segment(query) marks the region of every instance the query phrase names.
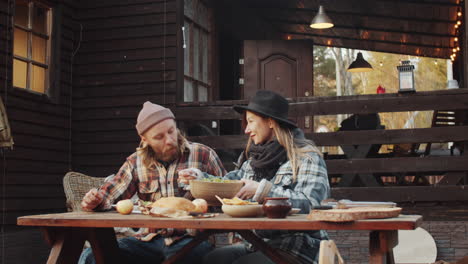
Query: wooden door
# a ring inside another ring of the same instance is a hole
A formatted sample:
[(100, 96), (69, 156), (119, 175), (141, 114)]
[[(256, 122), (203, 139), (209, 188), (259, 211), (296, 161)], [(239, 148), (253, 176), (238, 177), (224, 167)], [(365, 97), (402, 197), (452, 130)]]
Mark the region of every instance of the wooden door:
[[(262, 40), (245, 40), (243, 47), (243, 56), (244, 60), (243, 71), (244, 84), (242, 90), (242, 98), (248, 99), (255, 95), (256, 91), (263, 89), (275, 91), (287, 98), (291, 98), (313, 96), (313, 45), (312, 41)], [(313, 117), (309, 116), (300, 118), (290, 117), (306, 132), (313, 132)]]

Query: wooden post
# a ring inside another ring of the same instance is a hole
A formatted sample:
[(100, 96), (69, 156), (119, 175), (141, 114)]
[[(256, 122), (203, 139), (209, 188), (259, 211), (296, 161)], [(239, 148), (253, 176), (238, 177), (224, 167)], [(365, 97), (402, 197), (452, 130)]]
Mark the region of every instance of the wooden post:
[(391, 231), (371, 231), (369, 235), (370, 237), (369, 243), (370, 257), (369, 263), (394, 264), (393, 248), (398, 244), (398, 231), (393, 230)]
[(461, 41), (462, 41), (460, 56), (460, 61), (459, 65), (463, 65), (463, 71), (461, 75), (460, 73), (460, 78), (459, 82), (462, 88), (468, 88), (468, 53), (467, 55), (468, 49), (468, 41), (466, 23), (468, 23), (468, 17), (465, 12), (468, 10), (468, 1), (465, 1), (464, 4), (463, 13), (464, 21), (462, 21), (462, 27), (459, 29), (463, 31), (462, 32)]

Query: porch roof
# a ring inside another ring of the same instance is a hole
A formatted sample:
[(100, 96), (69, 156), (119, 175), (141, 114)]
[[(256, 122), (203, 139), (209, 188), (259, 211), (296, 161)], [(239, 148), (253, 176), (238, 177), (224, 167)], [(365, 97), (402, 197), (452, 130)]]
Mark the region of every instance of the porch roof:
[[(461, 38), (462, 28), (456, 29), (457, 17), (462, 23), (460, 27), (464, 25), (464, 15), (458, 18), (457, 13), (463, 10), (464, 3), (459, 0), (329, 0), (325, 1), (313, 0), (236, 0), (234, 5), (241, 9), (248, 9), (270, 25), (286, 39), (289, 35), (291, 39), (313, 39), (314, 44), (413, 55), (443, 58), (448, 58), (452, 53), (452, 49), (457, 46), (455, 37)], [(310, 22), (317, 12), (319, 4), (323, 5), (327, 14), (335, 24), (334, 28), (321, 30), (313, 29), (309, 27)], [(233, 6), (232, 0), (220, 0), (228, 6)]]

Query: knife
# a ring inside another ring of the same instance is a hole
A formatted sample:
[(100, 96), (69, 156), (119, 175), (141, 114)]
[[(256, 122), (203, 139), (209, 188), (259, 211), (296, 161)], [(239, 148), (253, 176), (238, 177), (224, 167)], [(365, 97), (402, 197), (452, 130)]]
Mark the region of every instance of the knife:
[(333, 209), (333, 206), (327, 205), (321, 205), (319, 206), (312, 206), (312, 208), (310, 209), (315, 210), (326, 210)]

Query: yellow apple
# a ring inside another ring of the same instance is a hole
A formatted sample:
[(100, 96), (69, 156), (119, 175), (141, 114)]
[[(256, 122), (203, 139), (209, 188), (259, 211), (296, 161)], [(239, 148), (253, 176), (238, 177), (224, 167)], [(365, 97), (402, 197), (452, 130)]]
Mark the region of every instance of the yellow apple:
[(206, 201), (207, 200), (201, 199), (200, 198), (192, 201), (192, 203), (196, 206), (195, 211), (196, 212), (202, 213), (206, 213), (208, 210), (208, 205)]
[(116, 206), (116, 210), (121, 214), (129, 214), (132, 212), (133, 208), (133, 202), (129, 199), (125, 199), (127, 200), (122, 200), (117, 203)]

